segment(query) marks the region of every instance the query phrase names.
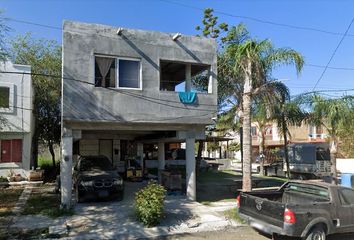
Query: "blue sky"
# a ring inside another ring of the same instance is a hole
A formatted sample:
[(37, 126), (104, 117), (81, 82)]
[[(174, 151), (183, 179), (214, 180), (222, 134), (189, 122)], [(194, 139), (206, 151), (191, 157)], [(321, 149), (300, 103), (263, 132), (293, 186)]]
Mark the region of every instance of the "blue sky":
[[(234, 15), (240, 15), (278, 23), (319, 29), (332, 32), (344, 33), (354, 16), (354, 1), (318, 0), (294, 0), (290, 1), (278, 0), (246, 0), (242, 1), (232, 0), (117, 0), (46, 0), (0, 0), (0, 9), (5, 9), (5, 17), (60, 27), (64, 19), (98, 23), (116, 26), (168, 32), (179, 32), (190, 35), (196, 35), (195, 25), (200, 24), (203, 14), (202, 10), (195, 9), (211, 7), (218, 11)], [(298, 29), (262, 23), (248, 19), (233, 17), (217, 13), (220, 21), (224, 21), (231, 25), (235, 25), (241, 22), (245, 23), (252, 35), (259, 39), (269, 38), (278, 47), (290, 47), (304, 54), (306, 64), (321, 65), (326, 65), (342, 36)], [(274, 71), (274, 77), (284, 80), (294, 94), (311, 91), (322, 73), (323, 68), (306, 65), (298, 78), (293, 67), (282, 67)], [(354, 70), (342, 70), (328, 69), (315, 90), (335, 90), (354, 89)], [(8, 25), (12, 28), (11, 36), (31, 31), (36, 38), (54, 39), (61, 43), (61, 31), (58, 30), (9, 21)], [(330, 67), (349, 68), (354, 68), (354, 36), (347, 36), (342, 43), (331, 63)], [(344, 94), (354, 94), (354, 90), (346, 92), (328, 92), (329, 96), (340, 96)], [(354, 35), (354, 23), (348, 33)], [(181, 5), (187, 5), (192, 7), (186, 7)]]

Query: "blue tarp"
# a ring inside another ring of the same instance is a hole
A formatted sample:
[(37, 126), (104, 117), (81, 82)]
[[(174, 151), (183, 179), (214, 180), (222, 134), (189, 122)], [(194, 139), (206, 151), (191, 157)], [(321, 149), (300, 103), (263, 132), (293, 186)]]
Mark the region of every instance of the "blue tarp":
[(181, 102), (185, 104), (191, 104), (195, 103), (196, 99), (196, 95), (198, 95), (194, 92), (179, 92), (179, 97)]

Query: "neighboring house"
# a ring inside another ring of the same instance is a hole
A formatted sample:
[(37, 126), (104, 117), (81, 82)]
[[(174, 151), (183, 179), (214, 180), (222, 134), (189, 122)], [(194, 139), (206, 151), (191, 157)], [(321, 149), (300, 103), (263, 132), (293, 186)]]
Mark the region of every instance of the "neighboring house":
[[(325, 143), (327, 136), (322, 126), (315, 126), (305, 123), (300, 126), (289, 126), (290, 137), (288, 138), (289, 143)], [(272, 161), (274, 157), (269, 150), (283, 147), (284, 141), (282, 134), (280, 132), (276, 123), (270, 123), (266, 128), (265, 135), (266, 161)], [(251, 126), (252, 143), (253, 153), (253, 160), (256, 160), (259, 155), (260, 134), (258, 125), (255, 121)]]
[(241, 160), (241, 156), (240, 151), (237, 151), (231, 150), (233, 145), (240, 145), (240, 141), (239, 132), (229, 131), (224, 135), (226, 136), (220, 136), (219, 132), (212, 131), (209, 137), (208, 135), (205, 141), (203, 148), (202, 157), (206, 158), (219, 159), (232, 159)]
[(165, 143), (185, 142), (186, 152), (187, 198), (196, 199), (195, 150), (194, 146), (196, 140), (205, 138), (205, 126), (212, 123), (217, 110), (217, 84), (216, 77), (217, 45), (215, 40), (199, 37), (149, 31), (137, 30), (93, 24), (65, 21), (63, 28), (63, 96), (62, 107), (63, 121), (61, 175), (62, 191), (62, 205), (70, 206), (71, 194), (73, 155), (94, 155), (99, 154), (107, 156), (117, 168), (124, 168), (130, 158), (142, 160), (145, 151), (144, 147), (146, 143), (158, 145), (158, 153), (159, 171), (165, 168)]
[(0, 176), (6, 177), (11, 173), (21, 174), (24, 177), (28, 177), (28, 172), (31, 166), (31, 147), (33, 123), (33, 119), (32, 110), (33, 106), (32, 101), (32, 91), (31, 70), (31, 66), (13, 64), (10, 62), (0, 62), (0, 112), (0, 143), (1, 147), (0, 160)]

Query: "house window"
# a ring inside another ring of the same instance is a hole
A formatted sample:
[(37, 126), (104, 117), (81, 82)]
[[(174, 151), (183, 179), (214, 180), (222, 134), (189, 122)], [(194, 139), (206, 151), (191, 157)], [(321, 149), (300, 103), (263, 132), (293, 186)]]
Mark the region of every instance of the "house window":
[(257, 136), (257, 128), (255, 127), (251, 127), (251, 134), (253, 137)]
[(0, 108), (9, 108), (10, 106), (10, 88), (8, 87), (0, 87)]
[(116, 87), (116, 59), (111, 57), (100, 57), (96, 56), (95, 59), (95, 86), (98, 87)]
[(273, 126), (269, 125), (265, 127), (265, 135), (272, 135), (272, 127)]
[(126, 88), (141, 89), (141, 73), (140, 60), (124, 59), (118, 59), (118, 87), (122, 88)]
[(321, 138), (323, 133), (323, 129), (321, 125), (320, 126), (316, 126), (316, 138)]
[(95, 86), (98, 87), (124, 88), (133, 89), (141, 89), (141, 64), (140, 60), (136, 59), (117, 58), (109, 57), (95, 56)]
[[(186, 92), (186, 80), (187, 64), (185, 63), (162, 60), (160, 62), (160, 91), (165, 91)], [(211, 69), (209, 65), (195, 64), (191, 64), (191, 91), (201, 93), (212, 93), (211, 74)]]

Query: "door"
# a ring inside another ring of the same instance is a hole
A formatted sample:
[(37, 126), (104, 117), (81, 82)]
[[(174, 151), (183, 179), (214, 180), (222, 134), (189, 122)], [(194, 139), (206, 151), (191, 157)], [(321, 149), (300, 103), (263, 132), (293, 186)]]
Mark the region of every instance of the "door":
[(338, 218), (340, 219), (340, 232), (353, 232), (354, 226), (354, 190), (352, 190), (348, 188), (340, 188), (338, 191), (340, 201), (340, 205), (337, 209)]
[(105, 156), (113, 163), (112, 158), (113, 160), (113, 140), (99, 140), (99, 154)]
[(11, 140), (2, 140), (1, 143), (1, 162), (11, 162)]
[(11, 140), (1, 140), (1, 162), (21, 162), (22, 160), (22, 139), (15, 139)]
[(21, 162), (22, 158), (22, 139), (15, 139), (11, 141), (12, 145), (12, 162)]

